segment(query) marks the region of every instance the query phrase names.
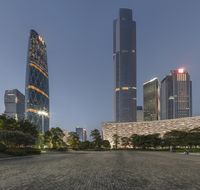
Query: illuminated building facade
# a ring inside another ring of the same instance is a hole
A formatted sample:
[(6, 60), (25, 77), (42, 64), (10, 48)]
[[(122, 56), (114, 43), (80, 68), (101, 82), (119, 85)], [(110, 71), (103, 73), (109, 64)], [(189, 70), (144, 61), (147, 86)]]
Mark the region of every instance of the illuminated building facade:
[(185, 69), (181, 68), (182, 69), (172, 70), (170, 74), (171, 75), (166, 76), (161, 82), (161, 119), (171, 119), (187, 117), (191, 117), (192, 115), (192, 81), (190, 80), (190, 76), (188, 72)]
[(25, 105), (25, 98), (23, 94), (18, 90), (16, 89), (12, 89), (14, 90), (6, 90), (4, 96), (5, 111), (5, 115), (10, 118), (12, 118), (16, 120), (22, 120), (24, 119)]
[(144, 121), (160, 120), (160, 88), (158, 78), (154, 78), (148, 81), (143, 84), (143, 93), (144, 111)]
[(28, 53), (26, 73), (25, 99), (25, 105), (26, 119), (27, 119), (31, 122), (37, 126), (39, 131), (42, 132), (49, 130), (49, 86), (48, 71), (47, 58), (46, 45), (44, 40), (36, 31), (32, 30), (31, 29), (30, 33), (28, 49)]
[(113, 34), (113, 59), (115, 67), (115, 118), (116, 122), (127, 122), (136, 121), (136, 22), (132, 20), (132, 10), (128, 9), (121, 8), (119, 11), (119, 17), (114, 21)]

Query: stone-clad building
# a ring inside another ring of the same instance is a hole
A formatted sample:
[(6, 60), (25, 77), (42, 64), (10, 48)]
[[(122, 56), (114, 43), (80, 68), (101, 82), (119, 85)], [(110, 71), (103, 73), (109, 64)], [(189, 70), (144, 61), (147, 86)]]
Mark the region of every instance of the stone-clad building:
[(113, 145), (113, 135), (116, 134), (121, 137), (129, 137), (134, 134), (144, 135), (151, 134), (160, 133), (162, 137), (166, 132), (168, 132), (174, 130), (183, 130), (187, 131), (195, 128), (200, 127), (200, 116), (196, 116), (198, 117), (192, 117), (176, 119), (164, 120), (155, 121), (137, 122), (116, 123), (114, 122), (106, 122), (102, 124), (103, 140), (108, 140), (111, 144), (112, 147)]

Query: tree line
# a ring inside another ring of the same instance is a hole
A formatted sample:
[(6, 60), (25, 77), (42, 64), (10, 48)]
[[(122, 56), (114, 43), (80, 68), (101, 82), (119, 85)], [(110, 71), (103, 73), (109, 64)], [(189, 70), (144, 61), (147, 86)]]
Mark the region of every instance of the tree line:
[(4, 115), (0, 115), (0, 152), (6, 152), (13, 155), (22, 155), (34, 153), (40, 153), (40, 149), (46, 148), (60, 150), (64, 149), (64, 150), (68, 149), (66, 144), (63, 140), (64, 133), (63, 132), (59, 127), (53, 128), (43, 134), (39, 132), (38, 132), (37, 128), (38, 127), (26, 120), (22, 120), (16, 121), (15, 119), (7, 117)]
[(4, 115), (0, 115), (0, 152), (6, 152), (10, 154), (17, 155), (23, 155), (29, 153), (35, 152), (39, 153), (41, 149), (56, 150), (66, 150), (69, 148), (75, 150), (99, 150), (110, 149), (110, 144), (108, 140), (103, 140), (100, 133), (98, 129), (93, 130), (90, 135), (92, 139), (92, 141), (81, 142), (77, 133), (73, 132), (70, 132), (66, 142), (63, 141), (63, 137), (65, 136), (64, 132), (59, 127), (53, 128), (43, 134), (36, 129), (38, 127), (26, 120), (22, 120), (16, 121), (15, 119), (7, 117)]
[[(11, 118), (8, 118), (4, 115), (0, 115), (0, 152), (10, 149), (14, 152), (18, 149), (22, 149), (29, 148), (27, 151), (31, 153), (30, 148), (41, 149), (60, 150), (66, 150), (69, 148), (75, 150), (107, 150), (112, 149), (109, 140), (103, 140), (99, 130), (95, 129), (91, 131), (90, 136), (92, 140), (90, 141), (81, 142), (77, 133), (73, 132), (70, 132), (67, 139), (67, 143), (62, 140), (65, 135), (60, 127), (52, 128), (43, 134), (37, 131), (37, 127), (28, 121), (24, 120), (17, 121)], [(113, 135), (112, 140), (113, 147), (112, 148), (116, 149), (121, 148), (128, 149), (126, 148), (141, 149), (167, 149), (174, 148), (172, 149), (181, 148), (200, 148), (200, 128), (196, 128), (189, 131), (185, 131), (173, 130), (164, 134), (162, 137), (159, 133), (153, 134), (142, 135), (134, 134), (129, 137), (121, 137), (116, 134)]]
[(108, 140), (103, 140), (101, 136), (100, 131), (97, 129), (95, 129), (91, 131), (90, 136), (92, 139), (92, 141), (87, 141), (81, 142), (77, 133), (73, 132), (71, 132), (69, 133), (69, 137), (67, 139), (67, 143), (71, 149), (76, 150), (109, 150), (111, 148), (110, 143)]
[(160, 133), (143, 135), (133, 134), (132, 136), (128, 137), (121, 137), (116, 134), (114, 134), (112, 138), (113, 144), (113, 148), (118, 149), (116, 148), (120, 148), (147, 149), (168, 149), (173, 148), (171, 149), (182, 148), (199, 148), (200, 146), (200, 128), (196, 128), (189, 131), (187, 131), (173, 130), (166, 133), (161, 137)]

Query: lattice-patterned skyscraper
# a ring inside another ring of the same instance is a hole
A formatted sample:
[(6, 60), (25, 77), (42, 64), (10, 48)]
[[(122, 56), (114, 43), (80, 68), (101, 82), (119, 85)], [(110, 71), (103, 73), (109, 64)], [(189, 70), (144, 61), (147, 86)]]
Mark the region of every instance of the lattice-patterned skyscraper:
[(30, 34), (28, 48), (28, 53), (26, 73), (25, 99), (25, 105), (26, 119), (28, 120), (37, 126), (39, 131), (42, 132), (49, 130), (49, 84), (48, 73), (47, 56), (46, 45), (44, 40), (36, 31), (32, 30), (31, 29)]

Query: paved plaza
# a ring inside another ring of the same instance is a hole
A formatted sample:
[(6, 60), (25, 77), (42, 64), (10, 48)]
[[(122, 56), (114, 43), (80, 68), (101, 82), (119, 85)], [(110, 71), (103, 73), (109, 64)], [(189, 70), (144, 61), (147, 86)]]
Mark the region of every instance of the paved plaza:
[(15, 189), (20, 190), (31, 190), (48, 189), (57, 190), (61, 189), (78, 190), (93, 190), (97, 189), (106, 190), (146, 190), (144, 189), (153, 190), (195, 190), (200, 189), (200, 156), (187, 155), (165, 152), (150, 152), (128, 151), (110, 151), (106, 152), (83, 152), (59, 153), (44, 154), (35, 156), (16, 158), (6, 158), (0, 159), (0, 189), (3, 190)]

